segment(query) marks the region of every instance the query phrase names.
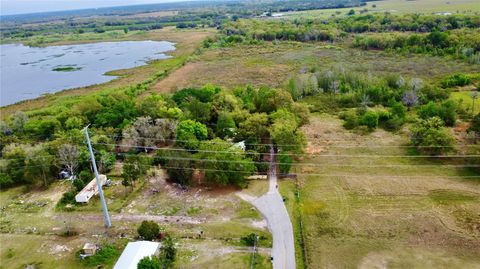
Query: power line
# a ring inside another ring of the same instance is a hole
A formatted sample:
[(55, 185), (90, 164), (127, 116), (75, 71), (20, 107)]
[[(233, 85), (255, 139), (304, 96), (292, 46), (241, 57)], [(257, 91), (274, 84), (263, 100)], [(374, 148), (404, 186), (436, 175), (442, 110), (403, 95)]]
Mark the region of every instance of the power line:
[[(461, 165), (439, 164), (432, 165), (426, 164), (408, 165), (410, 164), (398, 164), (372, 165), (354, 164), (350, 165), (346, 164), (341, 164), (335, 165), (329, 164), (307, 163), (294, 163), (270, 162), (266, 162), (252, 161), (252, 163), (257, 164), (265, 164), (267, 163), (279, 165), (304, 166), (313, 167), (367, 167), (371, 168), (378, 167), (431, 167), (454, 167), (458, 168), (465, 167), (480, 167), (480, 165)], [(223, 159), (202, 159), (196, 158), (174, 157), (169, 156), (163, 157), (149, 156), (123, 153), (119, 153), (120, 155), (129, 156), (142, 156), (140, 157), (155, 159), (155, 158), (169, 160), (182, 160), (198, 162), (208, 162), (233, 163), (237, 163), (241, 164), (246, 161), (239, 161)]]
[[(410, 176), (393, 176), (387, 175), (383, 176), (379, 175), (371, 176), (373, 175), (357, 175), (335, 174), (313, 173), (305, 173), (299, 172), (301, 173), (292, 173), (296, 175), (313, 176), (340, 177), (347, 178), (387, 178), (385, 177), (392, 178), (418, 178), (416, 179), (429, 178), (427, 179), (436, 178), (449, 179), (480, 178), (480, 176), (418, 176), (414, 175)], [(208, 171), (224, 172), (233, 173), (239, 173), (252, 174), (252, 172), (244, 170), (223, 170), (219, 169), (197, 168), (179, 167), (159, 166), (151, 165), (139, 164), (139, 166), (150, 167), (161, 169), (189, 170)], [(265, 173), (255, 173), (258, 175), (269, 175), (266, 171)], [(121, 165), (117, 163), (116, 166)]]
[[(351, 148), (391, 148), (438, 148), (452, 148), (457, 147), (480, 146), (480, 145), (467, 145), (445, 146), (425, 146), (403, 145), (367, 145), (363, 146), (357, 145), (324, 145), (333, 148), (344, 148), (342, 147)], [(187, 140), (170, 139), (162, 138), (154, 138), (150, 137), (136, 136), (136, 138), (146, 139), (151, 141), (172, 142), (191, 142)], [(217, 142), (217, 141), (204, 140), (199, 142), (207, 144), (226, 144), (239, 143), (244, 141), (234, 142), (222, 141)], [(342, 143), (347, 142), (351, 144), (352, 140), (328, 140), (320, 141), (312, 140), (319, 143), (331, 143), (333, 142), (338, 143)], [(257, 143), (245, 143), (245, 145), (260, 146), (266, 146), (269, 144)], [(284, 147), (298, 146), (298, 144), (274, 144), (277, 146), (286, 146)], [(121, 136), (108, 135), (104, 135), (108, 137), (119, 138), (128, 139)], [(259, 138), (262, 139), (271, 139), (271, 137)]]
[[(272, 155), (281, 156), (305, 156), (328, 157), (340, 157), (363, 158), (479, 158), (480, 155), (377, 155), (339, 154), (328, 154), (306, 153), (275, 153)], [(180, 148), (165, 148), (153, 146), (129, 145), (116, 144), (104, 143), (94, 143), (91, 145), (97, 145), (114, 146), (128, 148), (140, 148), (150, 150), (178, 151), (189, 152), (196, 151), (194, 152), (213, 153), (243, 154), (248, 155), (264, 155), (270, 153), (246, 152), (225, 151), (207, 150), (191, 150)]]

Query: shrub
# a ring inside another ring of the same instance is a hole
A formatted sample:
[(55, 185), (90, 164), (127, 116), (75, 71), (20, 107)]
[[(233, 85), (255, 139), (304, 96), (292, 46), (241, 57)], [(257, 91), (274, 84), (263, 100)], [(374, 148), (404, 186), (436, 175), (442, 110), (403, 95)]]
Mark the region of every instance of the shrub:
[(92, 267), (96, 266), (98, 268), (103, 268), (107, 265), (111, 265), (115, 262), (119, 255), (119, 251), (113, 246), (111, 245), (107, 245), (103, 247), (94, 255), (89, 257), (86, 257), (83, 261), (87, 266)]
[(240, 238), (242, 239), (240, 239), (243, 245), (244, 244), (246, 246), (254, 246), (255, 243), (257, 239), (257, 235), (253, 233), (251, 233), (246, 236)]
[(352, 110), (345, 112), (342, 116), (343, 120), (344, 118), (344, 122), (343, 126), (347, 129), (353, 129), (358, 126), (358, 117), (356, 112)]
[(403, 125), (405, 121), (404, 118), (397, 117), (393, 117), (385, 122), (383, 126), (386, 129), (384, 130), (393, 131), (398, 131)]
[(58, 204), (60, 205), (75, 204), (76, 202), (75, 198), (76, 192), (75, 190), (71, 190), (69, 191), (64, 193), (61, 199), (60, 199)]
[(467, 75), (463, 74), (455, 74), (453, 75), (448, 77), (443, 80), (441, 84), (442, 84), (443, 87), (448, 88), (458, 86), (464, 86), (470, 84), (471, 82), (470, 78)]
[(391, 106), (390, 111), (392, 115), (392, 117), (404, 118), (406, 116), (406, 112), (407, 110), (405, 106), (400, 102), (396, 102)]
[(160, 234), (160, 228), (158, 224), (153, 221), (142, 221), (141, 225), (138, 227), (137, 231), (140, 237), (144, 239), (144, 240), (148, 240), (150, 241), (156, 239)]
[(371, 130), (375, 129), (378, 126), (379, 118), (378, 114), (374, 111), (373, 110), (369, 110), (362, 115), (359, 121), (360, 125), (364, 125), (368, 127)]
[(137, 269), (160, 269), (162, 268), (160, 259), (154, 256), (150, 257), (145, 257), (141, 259), (137, 265)]
[(453, 146), (454, 139), (449, 132), (444, 126), (443, 122), (439, 117), (435, 117), (425, 120), (421, 120), (411, 127), (411, 140), (413, 145), (416, 146), (419, 151), (426, 154), (435, 155), (445, 153), (452, 150)]
[(293, 162), (292, 158), (284, 153), (282, 155), (278, 155), (279, 169), (281, 174), (287, 174), (289, 173)]

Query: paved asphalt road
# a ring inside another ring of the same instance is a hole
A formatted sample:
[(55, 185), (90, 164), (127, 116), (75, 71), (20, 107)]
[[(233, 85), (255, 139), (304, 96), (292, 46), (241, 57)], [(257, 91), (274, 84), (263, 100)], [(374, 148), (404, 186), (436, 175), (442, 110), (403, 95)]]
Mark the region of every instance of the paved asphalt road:
[(252, 201), (253, 205), (263, 214), (267, 221), (269, 229), (272, 235), (273, 239), (272, 255), (273, 259), (273, 269), (296, 269), (293, 229), (291, 222), (282, 198), (278, 191), (275, 161), (273, 147), (271, 150), (271, 170), (269, 173), (269, 191), (262, 196)]

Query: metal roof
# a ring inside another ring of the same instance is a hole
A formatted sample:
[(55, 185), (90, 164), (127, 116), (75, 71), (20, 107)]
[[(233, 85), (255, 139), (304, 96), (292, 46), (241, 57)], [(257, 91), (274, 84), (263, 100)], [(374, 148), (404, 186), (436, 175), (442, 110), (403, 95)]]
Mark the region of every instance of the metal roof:
[(157, 251), (159, 249), (160, 243), (156, 242), (144, 241), (139, 241), (135, 242), (129, 242), (118, 260), (115, 265), (113, 269), (137, 269), (138, 262), (145, 257), (154, 255)]

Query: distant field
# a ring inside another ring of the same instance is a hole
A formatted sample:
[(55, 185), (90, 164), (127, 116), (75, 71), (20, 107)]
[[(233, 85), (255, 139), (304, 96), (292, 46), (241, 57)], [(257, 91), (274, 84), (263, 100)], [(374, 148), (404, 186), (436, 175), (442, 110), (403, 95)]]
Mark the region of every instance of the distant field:
[[(405, 14), (409, 13), (430, 14), (440, 12), (445, 12), (465, 14), (478, 14), (480, 11), (480, 3), (476, 0), (397, 0), (386, 0), (382, 1), (367, 2), (367, 5), (361, 7), (353, 8), (357, 13), (367, 8), (368, 13), (375, 12), (389, 12), (393, 14)], [(297, 18), (301, 17), (306, 18), (329, 17), (333, 15), (345, 15), (351, 8), (345, 8), (341, 9), (328, 9), (294, 12), (285, 13), (285, 17)], [(376, 7), (371, 6), (376, 4)]]
[(201, 55), (194, 58), (184, 66), (173, 72), (166, 78), (157, 83), (152, 90), (158, 92), (169, 92), (186, 87), (197, 87), (209, 83), (231, 88), (248, 84), (256, 86), (267, 85), (274, 87), (283, 86), (290, 76), (306, 68), (317, 67), (322, 70), (334, 67), (343, 67), (350, 70), (375, 74), (398, 73), (408, 77), (419, 77), (426, 80), (434, 81), (454, 72), (464, 72), (469, 73), (480, 72), (480, 67), (459, 61), (436, 57), (417, 55), (405, 55), (391, 54), (379, 51), (365, 51), (349, 48), (347, 44), (339, 47), (318, 43), (294, 43), (283, 42), (275, 45), (270, 43), (254, 46), (241, 45), (232, 47), (207, 50)]
[[(285, 197), (289, 197), (287, 204), (291, 215), (296, 216), (293, 221), (299, 238), (299, 218), (303, 220), (307, 268), (478, 268), (480, 261), (480, 251), (478, 222), (480, 224), (480, 181), (473, 179), (448, 178), (470, 175), (468, 171), (463, 169), (438, 166), (443, 163), (423, 159), (387, 158), (373, 158), (377, 155), (408, 155), (408, 149), (397, 147), (405, 142), (403, 135), (396, 135), (380, 130), (364, 136), (346, 131), (341, 125), (341, 121), (332, 116), (316, 115), (305, 129), (309, 142), (308, 150), (324, 154), (367, 155), (361, 158), (345, 157), (309, 157), (302, 160), (307, 163), (318, 163), (325, 167), (297, 167), (296, 173), (315, 173), (323, 175), (299, 176), (300, 201), (294, 205), (295, 185), (290, 181), (283, 181), (280, 188)], [(375, 167), (375, 165), (390, 165), (399, 164), (405, 167)], [(364, 165), (364, 167), (351, 167), (347, 165)], [(435, 165), (428, 167), (420, 167), (414, 165)], [(301, 260), (301, 253), (296, 256)], [(388, 146), (381, 149), (377, 146)]]

